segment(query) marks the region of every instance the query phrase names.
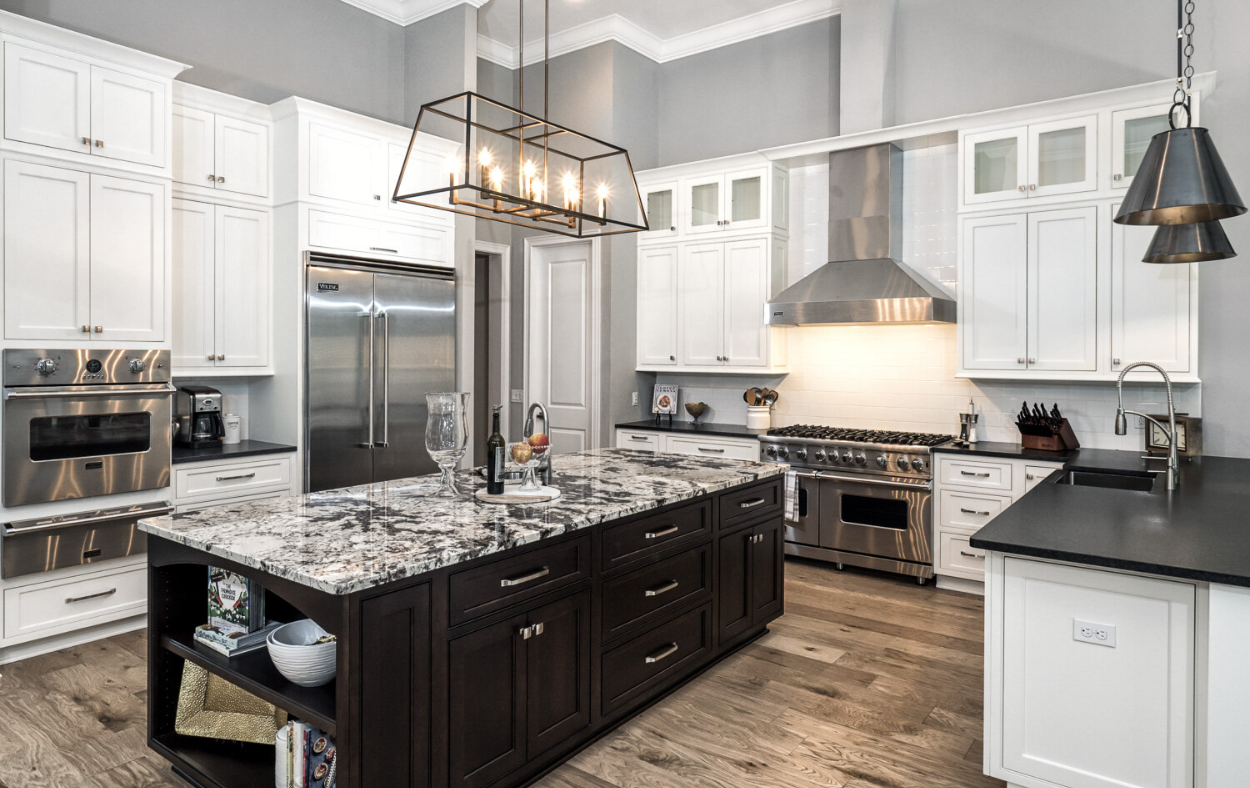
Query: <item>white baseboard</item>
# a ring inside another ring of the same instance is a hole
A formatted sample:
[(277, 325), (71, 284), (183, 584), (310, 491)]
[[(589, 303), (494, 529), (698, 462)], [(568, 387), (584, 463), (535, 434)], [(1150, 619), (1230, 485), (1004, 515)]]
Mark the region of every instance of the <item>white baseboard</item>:
[(0, 648), (0, 665), (9, 664), (67, 648), (110, 637), (146, 627), (147, 617), (145, 613), (140, 615), (77, 630), (68, 633), (4, 648)]
[(936, 575), (936, 584), (939, 589), (948, 590), (981, 596), (985, 596), (985, 584), (982, 582), (941, 575)]

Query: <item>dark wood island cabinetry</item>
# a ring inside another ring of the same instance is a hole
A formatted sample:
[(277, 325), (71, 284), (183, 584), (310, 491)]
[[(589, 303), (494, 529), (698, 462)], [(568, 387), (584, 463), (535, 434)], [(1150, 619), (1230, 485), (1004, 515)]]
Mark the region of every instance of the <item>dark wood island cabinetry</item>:
[[(190, 660), (334, 735), (340, 752), (339, 785), (345, 788), (487, 788), (525, 785), (751, 639), (782, 613), (782, 467), (755, 463), (644, 455), (619, 449), (556, 457), (556, 479), (566, 495), (551, 504), (509, 508), (419, 499), (402, 483), (322, 493), (277, 502), (147, 521), (150, 543), (150, 744), (193, 783), (208, 788), (272, 787), (274, 748), (182, 736), (172, 731), (183, 661)], [(304, 689), (290, 684), (275, 670), (264, 650), (229, 660), (193, 643), (191, 632), (204, 616), (205, 564), (237, 571), (264, 585), (271, 611), (289, 620), (309, 616), (338, 637), (338, 678), (324, 688)], [(356, 549), (361, 555), (320, 553), (319, 537), (326, 551)]]

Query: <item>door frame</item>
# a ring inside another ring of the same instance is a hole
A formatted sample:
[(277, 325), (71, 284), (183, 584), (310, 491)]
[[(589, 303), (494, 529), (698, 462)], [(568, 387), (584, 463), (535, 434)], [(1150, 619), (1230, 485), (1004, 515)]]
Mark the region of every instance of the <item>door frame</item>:
[[(483, 254), (490, 258), (488, 268), (493, 274), (495, 270), (495, 261), (499, 260), (499, 280), (501, 296), (500, 329), (500, 388), (505, 403), (501, 411), (501, 434), (509, 436), (511, 388), (511, 346), (510, 348), (512, 287), (511, 280), (511, 245), (481, 240), (474, 240), (474, 254)], [(475, 398), (478, 394), (471, 385), (468, 389)], [(476, 288), (478, 284), (475, 277), (472, 285)], [(489, 303), (489, 290), (487, 296)]]
[(550, 235), (524, 238), (524, 332), (523, 373), (524, 407), (528, 407), (534, 387), (530, 377), (532, 372), (529, 355), (530, 341), (530, 285), (532, 281), (533, 249), (584, 243), (590, 243), (591, 291), (590, 318), (591, 327), (589, 363), (591, 370), (591, 378), (589, 398), (592, 409), (590, 421), (590, 448), (598, 448), (602, 445), (601, 431), (601, 418), (603, 406), (601, 397), (602, 375), (602, 255), (600, 238), (571, 239), (561, 236)]

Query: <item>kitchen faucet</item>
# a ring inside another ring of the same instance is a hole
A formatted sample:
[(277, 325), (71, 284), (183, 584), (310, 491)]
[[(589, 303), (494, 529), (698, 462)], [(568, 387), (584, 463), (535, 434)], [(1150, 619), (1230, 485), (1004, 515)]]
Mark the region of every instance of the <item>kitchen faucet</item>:
[[(541, 418), (544, 432), (548, 434), (548, 440), (550, 440), (550, 424), (546, 408), (541, 402), (535, 401), (528, 409), (523, 429), (523, 436), (527, 441), (534, 433), (534, 418), (536, 413)], [(548, 448), (540, 461), (537, 472), (540, 476), (544, 485), (551, 485), (551, 448), (549, 443)]]
[[(1118, 406), (1115, 421), (1115, 434), (1122, 436), (1127, 433), (1127, 423), (1126, 414), (1132, 414), (1148, 420), (1168, 434), (1169, 442), (1168, 469), (1166, 490), (1173, 491), (1179, 486), (1179, 466), (1174, 402), (1170, 378), (1165, 370), (1155, 363), (1142, 361), (1129, 364), (1120, 373), (1117, 383)], [(1169, 417), (1169, 426), (1165, 426), (1153, 417), (1136, 411), (1126, 410), (1123, 405), (1123, 381), (1128, 372), (1135, 368), (1144, 366), (1149, 367), (1159, 372), (1163, 378), (1166, 386)]]

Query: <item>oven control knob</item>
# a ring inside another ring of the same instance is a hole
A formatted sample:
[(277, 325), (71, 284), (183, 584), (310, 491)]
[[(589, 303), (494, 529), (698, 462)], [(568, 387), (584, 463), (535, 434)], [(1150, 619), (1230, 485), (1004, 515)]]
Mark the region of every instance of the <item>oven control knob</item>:
[(799, 448), (795, 453), (796, 459), (802, 461), (807, 459), (808, 453), (806, 448)]
[(771, 457), (776, 457), (778, 453), (778, 448), (774, 445), (769, 445), (765, 450), (767, 455)]
[(129, 362), (129, 369), (131, 372), (136, 374), (144, 372), (147, 368), (147, 364), (144, 360), (138, 359), (134, 359)]
[(56, 372), (58, 367), (56, 360), (49, 358), (45, 358), (37, 361), (35, 366), (39, 374), (44, 375), (50, 375)]
[(847, 463), (852, 463), (854, 455), (850, 450), (847, 450), (842, 453), (841, 458), (842, 462)]
[(923, 460), (919, 458), (911, 460), (911, 466), (916, 472), (920, 472), (924, 470), (925, 464)]
[(789, 453), (788, 448), (784, 447), (779, 447), (778, 454), (781, 459), (788, 459)]
[(822, 449), (818, 449), (814, 455), (812, 459), (816, 462), (825, 462), (827, 458), (826, 452)]
[(909, 467), (910, 463), (908, 457), (904, 456), (899, 456), (896, 461), (897, 466), (902, 470), (906, 471)]
[(866, 465), (867, 459), (866, 455), (864, 453), (860, 453), (855, 455), (854, 460), (856, 464), (862, 466)]
[(876, 458), (876, 462), (878, 466), (883, 468), (887, 466), (888, 461), (886, 455), (878, 455)]

